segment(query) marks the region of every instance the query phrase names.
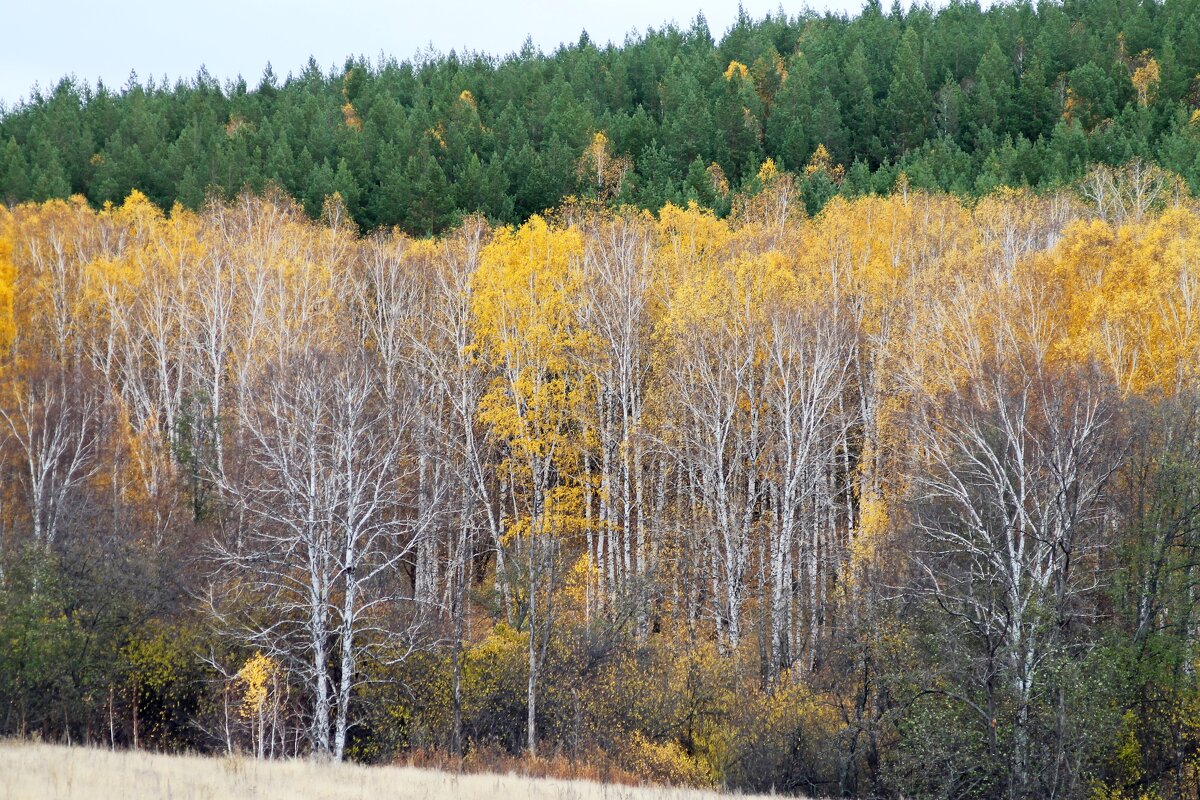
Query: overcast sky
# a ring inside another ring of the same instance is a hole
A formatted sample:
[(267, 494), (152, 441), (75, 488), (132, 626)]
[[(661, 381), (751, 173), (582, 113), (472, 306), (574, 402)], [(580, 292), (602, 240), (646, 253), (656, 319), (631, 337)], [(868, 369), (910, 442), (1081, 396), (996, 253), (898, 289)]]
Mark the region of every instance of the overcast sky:
[[(318, 3), (305, 0), (207, 0), (203, 2), (164, 2), (160, 0), (9, 0), (4, 15), (4, 35), (0, 43), (0, 101), (10, 105), (28, 95), (35, 82), (48, 89), (69, 73), (92, 83), (101, 78), (111, 89), (124, 86), (132, 69), (142, 79), (192, 77), (203, 64), (221, 82), (241, 74), (253, 85), (269, 61), (280, 78), (300, 70), (311, 54), (323, 68), (342, 63), (348, 55), (409, 57), (432, 44), (439, 52), (468, 49), (503, 55), (519, 49), (527, 35), (546, 52), (564, 41), (574, 42), (584, 28), (597, 43), (622, 42), (629, 31), (656, 27), (673, 20), (686, 27), (701, 10), (717, 38), (735, 21), (739, 0), (537, 0), (533, 2), (504, 2), (500, 0), (350, 0)], [(859, 12), (863, 0), (809, 0), (814, 9)], [(747, 12), (756, 19), (781, 7), (779, 0), (741, 0)], [(788, 14), (798, 13), (804, 2), (786, 2), (781, 5)]]

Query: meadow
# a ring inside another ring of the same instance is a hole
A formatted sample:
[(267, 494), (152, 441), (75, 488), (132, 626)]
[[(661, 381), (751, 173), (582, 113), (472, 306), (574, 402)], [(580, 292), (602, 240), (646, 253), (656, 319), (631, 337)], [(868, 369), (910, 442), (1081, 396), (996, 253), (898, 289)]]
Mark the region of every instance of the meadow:
[(532, 800), (702, 800), (726, 796), (708, 791), (629, 786), (492, 774), (460, 774), (399, 766), (373, 767), (351, 764), (323, 764), (312, 761), (263, 761), (240, 757), (211, 757), (168, 755), (139, 751), (121, 751), (10, 741), (0, 742), (0, 800), (140, 800), (147, 798), (178, 800), (203, 800), (288, 798), (295, 800), (439, 800), (451, 798), (528, 798)]

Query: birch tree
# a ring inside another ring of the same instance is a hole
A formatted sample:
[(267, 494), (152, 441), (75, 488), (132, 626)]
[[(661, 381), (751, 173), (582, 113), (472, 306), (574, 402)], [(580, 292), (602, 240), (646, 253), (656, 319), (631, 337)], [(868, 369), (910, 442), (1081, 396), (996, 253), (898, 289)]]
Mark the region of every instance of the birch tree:
[(595, 426), (598, 434), (599, 468), (597, 538), (593, 548), (590, 528), (588, 551), (603, 582), (605, 604), (612, 608), (621, 596), (632, 595), (635, 600), (638, 628), (644, 633), (648, 617), (647, 592), (652, 560), (647, 478), (649, 437), (643, 421), (651, 363), (650, 343), (651, 329), (650, 307), (654, 265), (652, 232), (645, 218), (624, 216), (595, 220), (584, 230), (585, 244), (581, 269), (583, 277), (579, 311), (581, 329), (592, 339), (584, 368), (597, 379)]
[(96, 378), (77, 369), (69, 370), (54, 364), (36, 364), (10, 387), (4, 402), (0, 402), (0, 416), (6, 425), (8, 438), (20, 465), (20, 480), (26, 493), (33, 543), (48, 548), (54, 545), (72, 498), (101, 467), (100, 456), (107, 413), (106, 399), (94, 382)]
[[(914, 526), (926, 538), (916, 557), (922, 579), (918, 587), (952, 623), (951, 631), (977, 642), (976, 688), (985, 690), (982, 703), (958, 694), (977, 715), (995, 755), (1006, 759), (1007, 790), (1013, 798), (1055, 789), (1054, 776), (1040, 776), (1032, 733), (1034, 704), (1051, 685), (1047, 661), (1062, 654), (1081, 598), (1098, 588), (1095, 559), (1104, 538), (1105, 485), (1119, 461), (1113, 389), (1097, 370), (1056, 361), (1053, 344), (1063, 331), (1050, 306), (1038, 301), (1036, 279), (994, 287), (989, 299), (966, 311), (967, 299), (952, 313), (960, 324), (949, 324), (940, 378), (927, 377), (930, 397), (916, 422), (923, 459), (914, 477), (918, 501)], [(1012, 731), (1008, 743), (1001, 741), (1003, 729)], [(997, 726), (1007, 707), (1007, 725)]]

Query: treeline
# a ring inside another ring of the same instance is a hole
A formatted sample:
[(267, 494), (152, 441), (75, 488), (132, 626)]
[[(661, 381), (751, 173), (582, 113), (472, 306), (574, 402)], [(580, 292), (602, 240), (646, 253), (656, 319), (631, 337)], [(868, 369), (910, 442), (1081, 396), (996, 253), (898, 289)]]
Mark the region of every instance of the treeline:
[(119, 91), (66, 79), (0, 114), (0, 200), (10, 203), (83, 194), (96, 208), (139, 190), (165, 211), (175, 203), (198, 210), (211, 190), (230, 200), (244, 189), (282, 188), (318, 217), (325, 197), (337, 191), (362, 229), (398, 227), (411, 234), (437, 233), (476, 211), (494, 222), (517, 224), (573, 195), (655, 209), (692, 200), (725, 214), (738, 191), (754, 191), (757, 167), (769, 156), (779, 167), (799, 174), (821, 145), (839, 169), (834, 184), (805, 186), (806, 209), (813, 214), (834, 192), (849, 197), (890, 190), (901, 171), (915, 187), (979, 196), (999, 186), (1057, 188), (1079, 178), (1093, 162), (1117, 165), (1137, 156), (1172, 170), (1200, 191), (1200, 4), (1195, 0), (1100, 0), (980, 5), (956, 0), (943, 8), (883, 9), (873, 0), (855, 17), (802, 13), (755, 21), (743, 15), (718, 43), (700, 17), (686, 30), (670, 26), (630, 36), (623, 45), (598, 47), (585, 36), (547, 56), (529, 45), (504, 59), (471, 53), (427, 56), (413, 61), (351, 59), (328, 75), (314, 62), (282, 81), (269, 68), (255, 86), (241, 79), (224, 85), (203, 71), (188, 81), (131, 81)]
[(0, 210), (0, 445), (0, 733), (139, 747), (383, 760), (465, 757), (470, 764), (534, 754), (612, 775), (822, 795), (958, 797), (1196, 797), (1200, 687), (1195, 606), (1200, 520), (1200, 211), (1175, 176), (1140, 163), (1096, 170), (1069, 195), (1002, 191), (973, 202), (917, 191), (831, 202), (817, 218), (806, 217), (793, 178), (762, 173), (764, 188), (723, 219), (701, 209), (665, 206), (658, 215), (576, 203), (513, 228), (471, 217), (439, 239), (357, 234), (336, 196), (315, 223), (283, 195), (251, 196), (163, 216), (142, 194), (97, 212), (79, 198)]

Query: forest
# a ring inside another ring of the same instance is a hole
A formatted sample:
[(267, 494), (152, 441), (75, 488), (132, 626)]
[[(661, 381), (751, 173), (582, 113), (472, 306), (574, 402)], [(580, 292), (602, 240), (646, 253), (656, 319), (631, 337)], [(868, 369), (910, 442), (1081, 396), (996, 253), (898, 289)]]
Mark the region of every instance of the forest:
[[(318, 218), (325, 198), (336, 191), (361, 230), (398, 227), (410, 235), (438, 234), (475, 212), (495, 223), (518, 224), (574, 195), (657, 210), (694, 201), (725, 215), (738, 192), (749, 191), (764, 159), (798, 174), (821, 145), (844, 170), (836, 185), (801, 186), (807, 211), (813, 215), (834, 193), (853, 196), (889, 191), (902, 171), (915, 188), (979, 197), (999, 186), (1056, 189), (1082, 177), (1093, 162), (1116, 167), (1136, 157), (1174, 171), (1200, 192), (1200, 2), (1194, 0), (1076, 0), (979, 4), (954, 0), (944, 7), (883, 8), (872, 0), (854, 17), (804, 11), (754, 20), (745, 15), (717, 42), (701, 16), (684, 30), (671, 25), (631, 34), (622, 45), (597, 45), (586, 36), (547, 55), (530, 45), (506, 57), (429, 51), (409, 60), (355, 58), (334, 69), (313, 62), (282, 80), (270, 67), (255, 84), (240, 78), (223, 84), (203, 70), (189, 80), (131, 78), (120, 90), (68, 78), (0, 112), (0, 203), (83, 195), (96, 207), (139, 190), (166, 212), (176, 202), (197, 211), (213, 188), (229, 201), (245, 188), (280, 187)], [(605, 134), (611, 157), (600, 170), (578, 170), (578, 160), (597, 131)]]
[(631, 35), (622, 46), (578, 45), (502, 58), (435, 54), (259, 82), (131, 82), (118, 93), (70, 80), (0, 113), (0, 736), (153, 751), (529, 772), (824, 797), (1200, 799), (1200, 8), (1195, 1), (965, 4), (940, 8), (745, 18), (716, 43), (703, 22)]
[(793, 176), (762, 167), (761, 188), (723, 219), (695, 205), (648, 212), (575, 202), (514, 227), (471, 217), (439, 238), (358, 232), (336, 194), (315, 222), (283, 194), (250, 194), (164, 215), (140, 192), (96, 212), (80, 197), (0, 210), (4, 312), (0, 407), (5, 465), (0, 490), (0, 732), (149, 749), (488, 765), (507, 758), (552, 759), (648, 780), (819, 795), (956, 797), (1191, 797), (1200, 783), (1200, 696), (1195, 609), (1200, 541), (1200, 208), (1175, 175), (1136, 161), (1121, 169), (1098, 167), (1071, 194), (1002, 189), (973, 202), (903, 186), (887, 197), (837, 198), (808, 218)]

